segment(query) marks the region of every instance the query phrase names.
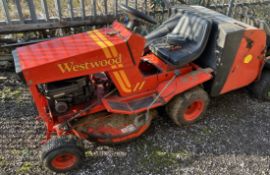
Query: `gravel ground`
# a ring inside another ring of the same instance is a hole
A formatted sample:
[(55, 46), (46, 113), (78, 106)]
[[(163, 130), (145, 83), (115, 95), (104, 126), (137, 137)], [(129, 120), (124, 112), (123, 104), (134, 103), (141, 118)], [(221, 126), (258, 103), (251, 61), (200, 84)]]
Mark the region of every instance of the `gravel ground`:
[[(149, 130), (139, 138), (131, 142), (115, 146), (106, 146), (94, 144), (87, 144), (87, 158), (80, 170), (68, 173), (82, 175), (91, 174), (95, 175), (118, 174), (204, 174), (270, 174), (269, 166), (270, 164), (270, 115), (270, 103), (258, 101), (249, 97), (244, 89), (212, 99), (209, 109), (206, 115), (206, 119), (189, 127), (178, 127), (171, 122), (164, 114), (154, 120)], [(0, 151), (0, 174), (54, 174), (41, 166), (39, 159), (39, 154), (40, 142), (42, 141), (44, 129), (42, 122), (34, 119), (37, 113), (31, 101), (26, 89), (16, 79), (14, 73), (0, 73), (0, 134), (1, 138)]]

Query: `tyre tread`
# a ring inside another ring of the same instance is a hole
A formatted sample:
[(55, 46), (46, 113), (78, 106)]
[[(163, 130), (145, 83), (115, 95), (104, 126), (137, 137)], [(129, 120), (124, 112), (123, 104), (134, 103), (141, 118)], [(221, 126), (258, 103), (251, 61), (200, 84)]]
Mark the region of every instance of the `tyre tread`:
[(195, 88), (189, 90), (183, 93), (176, 96), (168, 103), (166, 107), (168, 115), (176, 125), (180, 126), (181, 125), (187, 125), (193, 123), (200, 119), (201, 119), (204, 114), (205, 110), (200, 116), (196, 121), (192, 122), (188, 122), (186, 121), (181, 117), (180, 121), (179, 118), (179, 111), (181, 111), (182, 110), (184, 105), (188, 100), (192, 98), (193, 95), (195, 95), (201, 98), (205, 101), (206, 105), (206, 109), (207, 107), (209, 102), (209, 98), (208, 95), (203, 88), (199, 87), (195, 87)]

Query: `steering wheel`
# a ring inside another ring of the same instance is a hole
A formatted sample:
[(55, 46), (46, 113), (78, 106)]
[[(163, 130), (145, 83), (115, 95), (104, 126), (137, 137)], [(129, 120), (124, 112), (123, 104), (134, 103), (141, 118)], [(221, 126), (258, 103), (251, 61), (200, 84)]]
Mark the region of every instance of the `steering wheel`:
[(134, 20), (136, 19), (136, 18), (140, 20), (145, 21), (151, 24), (157, 24), (157, 22), (151, 17), (142, 12), (139, 11), (135, 9), (130, 7), (123, 4), (120, 4), (120, 7), (123, 11), (124, 9), (124, 12), (130, 15), (135, 18), (135, 19), (131, 19), (132, 21), (132, 26), (129, 26), (132, 28), (134, 24)]

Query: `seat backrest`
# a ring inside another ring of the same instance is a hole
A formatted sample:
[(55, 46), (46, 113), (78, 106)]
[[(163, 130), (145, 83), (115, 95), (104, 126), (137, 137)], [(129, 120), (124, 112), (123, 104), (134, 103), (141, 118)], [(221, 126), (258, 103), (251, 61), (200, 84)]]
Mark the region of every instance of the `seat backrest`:
[(184, 38), (197, 43), (201, 43), (206, 37), (207, 34), (208, 36), (211, 28), (211, 21), (195, 13), (190, 13), (186, 12), (181, 18), (175, 28), (173, 29), (172, 34), (175, 35), (180, 36), (178, 37)]
[(166, 35), (172, 31), (175, 27), (180, 19), (182, 15), (182, 13), (178, 13), (172, 16), (161, 24), (158, 28), (152, 31), (152, 32), (145, 36), (147, 42), (145, 46), (146, 47), (153, 41), (156, 39), (160, 38)]

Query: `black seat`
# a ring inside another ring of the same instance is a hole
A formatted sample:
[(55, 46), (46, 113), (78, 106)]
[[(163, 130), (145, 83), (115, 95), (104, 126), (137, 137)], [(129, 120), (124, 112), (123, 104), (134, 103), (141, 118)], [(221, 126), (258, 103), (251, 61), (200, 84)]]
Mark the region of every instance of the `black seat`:
[(152, 52), (166, 62), (173, 65), (178, 67), (186, 64), (195, 60), (201, 55), (205, 48), (210, 34), (212, 23), (211, 21), (195, 13), (188, 13), (186, 12), (180, 19), (178, 23), (173, 30), (172, 33), (170, 33), (153, 41), (149, 47)]
[(145, 48), (149, 46), (153, 41), (161, 37), (165, 36), (173, 30), (179, 21), (181, 17), (183, 14), (179, 12), (179, 13), (173, 15), (168, 19), (165, 21), (157, 28), (147, 35), (145, 37), (147, 41), (146, 45), (145, 43)]

